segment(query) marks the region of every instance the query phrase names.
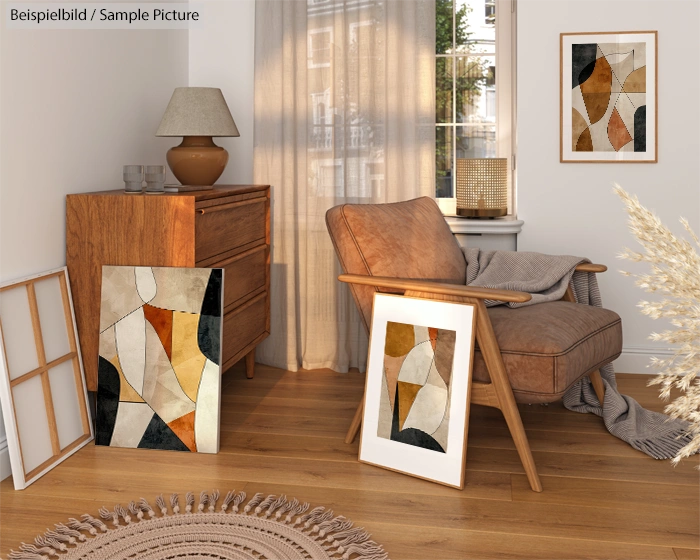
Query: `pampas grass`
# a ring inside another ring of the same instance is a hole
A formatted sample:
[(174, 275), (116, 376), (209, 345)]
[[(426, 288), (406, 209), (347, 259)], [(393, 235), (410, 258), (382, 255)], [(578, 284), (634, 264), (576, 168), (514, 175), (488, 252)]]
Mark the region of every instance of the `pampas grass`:
[[(636, 285), (647, 292), (659, 294), (663, 299), (654, 302), (642, 301), (638, 304), (642, 313), (655, 319), (666, 318), (675, 328), (651, 334), (650, 339), (667, 343), (674, 346), (674, 354), (668, 359), (652, 358), (651, 365), (661, 372), (648, 384), (660, 386), (660, 398), (668, 402), (672, 388), (678, 388), (682, 394), (665, 407), (665, 412), (672, 418), (679, 418), (689, 422), (692, 439), (672, 460), (673, 464), (700, 451), (700, 344), (700, 256), (691, 242), (676, 236), (665, 226), (655, 214), (640, 204), (638, 198), (627, 193), (619, 185), (615, 185), (614, 191), (622, 200), (629, 215), (629, 227), (643, 248), (643, 253), (625, 249), (618, 257), (636, 262), (644, 262), (650, 265), (651, 273), (635, 275), (626, 272), (622, 274), (636, 277)], [(686, 219), (680, 218), (681, 223), (696, 246), (700, 247), (700, 240), (690, 227)]]

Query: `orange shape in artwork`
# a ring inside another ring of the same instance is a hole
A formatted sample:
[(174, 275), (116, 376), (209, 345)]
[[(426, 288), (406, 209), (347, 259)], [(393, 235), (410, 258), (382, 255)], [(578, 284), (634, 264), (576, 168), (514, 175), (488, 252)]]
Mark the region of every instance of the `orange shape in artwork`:
[(591, 133), (589, 128), (586, 128), (580, 135), (577, 142), (576, 147), (574, 151), (581, 152), (588, 152), (593, 151), (593, 146)]
[(437, 340), (438, 334), (438, 329), (436, 328), (429, 327), (428, 329), (429, 333), (429, 337), (431, 342), (431, 345), (434, 352), (436, 349)]
[(616, 108), (615, 107), (608, 123), (608, 137), (615, 151), (619, 151), (623, 146), (632, 140), (632, 138), (627, 129)]
[(611, 92), (612, 80), (612, 70), (609, 63), (604, 57), (599, 57), (596, 62), (594, 69), (590, 76), (580, 86), (581, 92), (584, 94), (591, 94), (595, 93), (602, 94)]
[(399, 381), (398, 382), (399, 430), (402, 430), (406, 419), (419, 391), (424, 387), (421, 385)]
[(160, 340), (170, 361), (172, 358), (172, 335), (173, 311), (144, 304), (143, 309), (145, 319), (152, 325)]
[(168, 426), (187, 447), (193, 452), (197, 452), (194, 429), (195, 411), (193, 411), (176, 419), (167, 424)]
[(642, 93), (646, 92), (646, 65), (632, 72), (629, 75), (626, 79), (622, 91), (626, 93)]

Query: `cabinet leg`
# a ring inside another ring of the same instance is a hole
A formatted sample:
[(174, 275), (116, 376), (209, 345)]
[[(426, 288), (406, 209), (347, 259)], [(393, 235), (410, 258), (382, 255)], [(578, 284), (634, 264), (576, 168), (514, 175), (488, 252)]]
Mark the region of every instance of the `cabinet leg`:
[(246, 377), (251, 380), (254, 376), (255, 354), (255, 349), (253, 349), (245, 356), (246, 366)]

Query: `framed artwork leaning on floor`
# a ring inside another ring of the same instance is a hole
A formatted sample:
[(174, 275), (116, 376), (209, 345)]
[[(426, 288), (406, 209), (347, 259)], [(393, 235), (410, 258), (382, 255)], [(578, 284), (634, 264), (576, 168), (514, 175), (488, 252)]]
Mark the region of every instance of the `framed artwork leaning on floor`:
[(654, 163), (658, 161), (657, 82), (657, 31), (637, 32), (562, 33), (560, 37), (560, 105), (561, 111), (560, 162), (607, 162), (628, 163), (641, 162)]
[(376, 294), (374, 300), (360, 449), (360, 461), (462, 489), (464, 485), (464, 473), (475, 328), (475, 307), (469, 304), (457, 303), (383, 294)]

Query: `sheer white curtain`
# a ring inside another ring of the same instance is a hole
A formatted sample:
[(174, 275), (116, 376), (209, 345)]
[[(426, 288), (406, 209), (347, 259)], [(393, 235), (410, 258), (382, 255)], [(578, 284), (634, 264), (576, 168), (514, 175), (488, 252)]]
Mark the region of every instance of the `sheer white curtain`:
[(291, 370), (325, 368), (345, 372), (351, 367), (366, 367), (367, 339), (349, 290), (335, 279), (341, 271), (325, 226), (325, 211), (336, 204), (393, 202), (434, 194), (435, 144), (435, 2), (422, 0), (256, 0), (254, 182), (272, 185), (271, 334), (258, 348), (256, 357), (259, 362)]

